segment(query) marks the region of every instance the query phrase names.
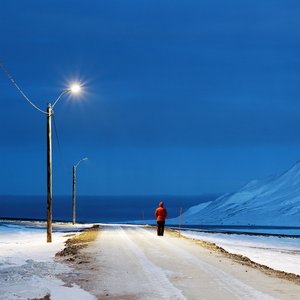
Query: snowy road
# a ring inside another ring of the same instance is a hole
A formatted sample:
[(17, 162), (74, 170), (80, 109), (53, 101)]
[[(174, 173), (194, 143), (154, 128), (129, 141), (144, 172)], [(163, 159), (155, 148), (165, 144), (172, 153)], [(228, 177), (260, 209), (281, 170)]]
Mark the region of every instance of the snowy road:
[(102, 227), (99, 237), (88, 249), (84, 250), (86, 255), (90, 258), (91, 264), (87, 265), (82, 264), (78, 266), (78, 270), (85, 279), (77, 283), (100, 299), (242, 299), (299, 299), (300, 291), (300, 286), (288, 281), (270, 277), (256, 270), (234, 262), (220, 254), (204, 249), (190, 240), (180, 238), (168, 233), (163, 237), (158, 237), (153, 230), (135, 226), (106, 226)]

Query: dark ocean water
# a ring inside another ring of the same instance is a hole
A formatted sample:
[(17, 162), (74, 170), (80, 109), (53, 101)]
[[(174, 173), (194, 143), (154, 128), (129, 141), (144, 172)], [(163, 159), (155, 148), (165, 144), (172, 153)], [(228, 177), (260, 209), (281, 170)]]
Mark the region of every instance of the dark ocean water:
[[(160, 201), (164, 201), (166, 209), (168, 210), (168, 218), (178, 217), (181, 207), (185, 211), (191, 206), (216, 199), (219, 195), (203, 195), (201, 196), (110, 196), (77, 196), (77, 203), (76, 207), (77, 213), (76, 220), (79, 222), (124, 222), (132, 220), (144, 220), (154, 219), (154, 211)], [(10, 218), (31, 219), (46, 220), (46, 204), (47, 200), (46, 196), (0, 196), (0, 218)], [(72, 220), (72, 196), (53, 196), (53, 220), (68, 221)]]
[[(189, 230), (202, 232), (209, 233), (214, 233), (235, 234), (239, 234), (255, 236), (259, 235), (260, 236), (272, 236), (289, 237), (300, 238), (300, 227), (292, 226), (253, 226), (231, 225), (183, 225), (180, 229), (189, 231)], [(179, 227), (172, 227), (172, 225), (168, 227), (175, 229)]]

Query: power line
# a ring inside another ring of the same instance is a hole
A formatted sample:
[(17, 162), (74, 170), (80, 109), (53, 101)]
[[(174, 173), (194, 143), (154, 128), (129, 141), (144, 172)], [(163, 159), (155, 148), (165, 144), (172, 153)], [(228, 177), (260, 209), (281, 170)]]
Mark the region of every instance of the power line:
[(13, 78), (8, 72), (2, 63), (0, 63), (0, 66), (1, 68), (12, 83), (22, 96), (37, 110), (45, 114), (47, 114), (47, 112), (41, 109), (32, 102), (25, 94), (21, 89)]
[(63, 157), (61, 149), (60, 142), (59, 138), (56, 124), (54, 114), (51, 116), (53, 116), (53, 120), (55, 135), (57, 143), (60, 156), (60, 160), (64, 170), (67, 173), (71, 173), (68, 170), (67, 166)]

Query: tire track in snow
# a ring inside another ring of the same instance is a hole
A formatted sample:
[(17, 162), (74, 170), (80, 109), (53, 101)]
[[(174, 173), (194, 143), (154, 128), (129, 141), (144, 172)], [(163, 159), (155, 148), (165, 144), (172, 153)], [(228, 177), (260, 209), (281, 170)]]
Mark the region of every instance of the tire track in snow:
[(171, 253), (170, 257), (175, 258), (175, 255), (181, 261), (183, 257), (188, 269), (188, 264), (192, 267), (197, 266), (203, 272), (207, 273), (211, 279), (215, 282), (216, 286), (220, 286), (234, 296), (232, 298), (243, 299), (252, 299), (271, 300), (275, 298), (267, 294), (263, 293), (244, 283), (235, 277), (228, 273), (204, 261), (193, 255), (187, 251), (180, 248), (173, 243), (164, 238), (159, 238), (159, 245), (157, 242), (157, 236), (153, 233), (146, 229), (138, 227), (134, 228), (128, 229), (125, 230), (137, 231), (136, 232), (143, 241), (145, 243), (154, 248), (159, 247), (163, 244), (165, 249), (167, 249)]
[(135, 243), (132, 240), (127, 233), (127, 229), (125, 230), (121, 227), (116, 227), (118, 233), (122, 239), (127, 245), (130, 250), (135, 256), (137, 260), (143, 269), (144, 273), (148, 280), (150, 285), (153, 292), (151, 299), (172, 299), (181, 300), (186, 299), (182, 294), (180, 290), (178, 289), (170, 282), (165, 273), (162, 269), (151, 262), (144, 253), (142, 249)]

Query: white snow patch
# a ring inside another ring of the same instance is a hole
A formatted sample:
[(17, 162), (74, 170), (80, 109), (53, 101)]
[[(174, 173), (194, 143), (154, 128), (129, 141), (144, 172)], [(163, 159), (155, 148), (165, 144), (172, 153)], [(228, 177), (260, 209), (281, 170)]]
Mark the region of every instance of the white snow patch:
[(271, 236), (254, 236), (233, 234), (213, 233), (208, 233), (192, 231), (182, 231), (181, 234), (187, 237), (206, 241), (214, 243), (231, 253), (244, 255), (253, 261), (267, 266), (277, 270), (283, 271), (300, 275), (300, 238), (277, 237)]
[[(40, 298), (51, 293), (51, 299), (61, 299), (62, 295), (65, 299), (94, 299), (96, 298), (75, 285), (71, 288), (65, 287), (63, 282), (55, 276), (72, 270), (64, 265), (54, 261), (54, 257), (55, 253), (62, 249), (67, 238), (65, 235), (64, 229), (76, 231), (83, 226), (76, 226), (60, 225), (61, 232), (53, 232), (53, 243), (46, 243), (46, 230), (41, 228), (40, 223), (35, 226), (35, 223), (26, 224), (26, 227), (21, 225), (8, 224), (0, 222), (0, 299), (9, 299), (7, 300), (19, 299)], [(92, 225), (88, 224), (83, 227), (89, 227)]]

